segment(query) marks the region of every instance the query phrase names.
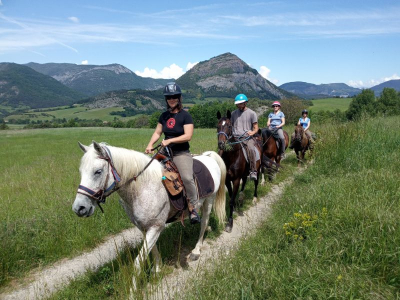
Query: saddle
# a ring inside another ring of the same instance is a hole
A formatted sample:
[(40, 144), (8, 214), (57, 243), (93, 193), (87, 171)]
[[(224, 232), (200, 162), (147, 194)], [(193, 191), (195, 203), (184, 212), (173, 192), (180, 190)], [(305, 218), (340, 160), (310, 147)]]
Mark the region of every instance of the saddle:
[[(180, 217), (183, 225), (183, 213), (189, 206), (185, 188), (178, 170), (172, 159), (162, 154), (158, 154), (154, 157), (164, 166), (162, 182), (168, 194), (170, 202), (177, 211), (177, 214), (168, 219), (167, 223), (175, 221)], [(209, 196), (214, 192), (214, 182), (210, 173), (203, 163), (197, 160), (193, 160), (193, 169), (195, 182), (199, 198), (203, 198)]]

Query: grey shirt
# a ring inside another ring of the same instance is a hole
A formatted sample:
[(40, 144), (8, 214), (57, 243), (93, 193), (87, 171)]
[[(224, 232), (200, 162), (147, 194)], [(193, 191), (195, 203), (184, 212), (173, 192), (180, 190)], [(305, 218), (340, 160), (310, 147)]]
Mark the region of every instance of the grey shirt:
[(233, 125), (233, 135), (235, 136), (239, 136), (243, 135), (248, 131), (254, 130), (253, 129), (253, 124), (258, 122), (258, 119), (256, 113), (252, 110), (248, 108), (246, 110), (242, 112), (241, 110), (237, 109), (231, 114), (231, 121)]

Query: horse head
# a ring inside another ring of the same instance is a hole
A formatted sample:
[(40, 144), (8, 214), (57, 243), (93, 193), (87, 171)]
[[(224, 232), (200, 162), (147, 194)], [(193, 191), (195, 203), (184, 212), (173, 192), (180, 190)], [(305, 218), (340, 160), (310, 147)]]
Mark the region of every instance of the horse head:
[(120, 180), (118, 175), (113, 167), (111, 157), (107, 149), (93, 140), (92, 146), (85, 146), (78, 142), (80, 147), (84, 152), (79, 169), (81, 176), (81, 180), (74, 203), (72, 207), (73, 211), (80, 217), (90, 217), (94, 212), (96, 205), (101, 208), (100, 203), (104, 203), (107, 196), (113, 192), (116, 182)]
[(301, 142), (301, 141), (303, 137), (304, 132), (304, 128), (300, 125), (296, 125), (298, 126), (295, 126), (295, 134), (294, 141), (297, 142)]
[(232, 124), (230, 119), (231, 117), (231, 113), (228, 109), (227, 114), (227, 116), (222, 117), (220, 112), (218, 110), (217, 114), (218, 122), (217, 128), (218, 144), (218, 148), (221, 150), (226, 150), (227, 143), (228, 141), (232, 136)]

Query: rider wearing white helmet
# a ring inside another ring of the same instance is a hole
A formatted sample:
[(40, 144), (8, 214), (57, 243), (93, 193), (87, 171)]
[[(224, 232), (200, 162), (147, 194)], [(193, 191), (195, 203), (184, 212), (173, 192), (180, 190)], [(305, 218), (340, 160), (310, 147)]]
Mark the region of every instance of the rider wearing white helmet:
[(237, 138), (239, 138), (242, 140), (247, 137), (249, 137), (242, 142), (247, 146), (248, 150), (250, 165), (250, 180), (257, 180), (257, 167), (256, 169), (257, 162), (260, 158), (260, 155), (256, 147), (256, 141), (253, 137), (258, 131), (258, 119), (256, 113), (247, 106), (248, 99), (246, 95), (242, 94), (238, 94), (235, 99), (235, 104), (238, 109), (232, 112), (231, 117), (233, 135)]
[[(309, 130), (311, 122), (309, 117), (308, 119), (308, 112), (305, 108), (302, 112), (302, 116), (299, 120), (297, 124), (297, 125), (301, 125), (304, 129), (305, 133), (307, 136), (310, 142), (309, 143), (309, 147), (311, 151), (313, 149), (314, 139), (314, 134)], [(291, 145), (288, 147), (292, 149), (294, 148), (294, 136), (295, 134), (293, 132), (291, 139)]]
[(281, 144), (281, 154), (280, 154), (283, 159), (285, 156), (285, 147), (286, 145), (282, 127), (285, 125), (285, 116), (283, 112), (281, 110), (281, 105), (279, 101), (274, 101), (272, 104), (274, 111), (269, 114), (267, 123), (267, 127), (271, 130), (277, 130)]

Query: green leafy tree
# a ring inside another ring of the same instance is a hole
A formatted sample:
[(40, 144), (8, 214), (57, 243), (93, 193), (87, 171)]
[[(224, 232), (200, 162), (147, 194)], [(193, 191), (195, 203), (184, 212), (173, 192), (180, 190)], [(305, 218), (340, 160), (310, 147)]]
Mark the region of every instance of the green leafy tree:
[(352, 100), (349, 106), (349, 108), (346, 112), (346, 115), (349, 120), (356, 120), (360, 119), (363, 115), (371, 115), (376, 111), (375, 106), (377, 102), (375, 98), (375, 96), (374, 92), (370, 89), (365, 89)]
[(386, 115), (396, 115), (400, 114), (400, 98), (399, 93), (397, 93), (395, 89), (391, 88), (384, 88), (378, 100), (378, 105), (379, 111)]
[(4, 130), (9, 129), (9, 126), (3, 121), (0, 125), (0, 130)]
[(154, 111), (150, 117), (149, 116), (149, 121), (147, 122), (149, 122), (148, 126), (151, 128), (155, 128), (157, 126), (159, 118), (161, 114), (161, 112), (159, 111), (155, 111), (155, 113)]

